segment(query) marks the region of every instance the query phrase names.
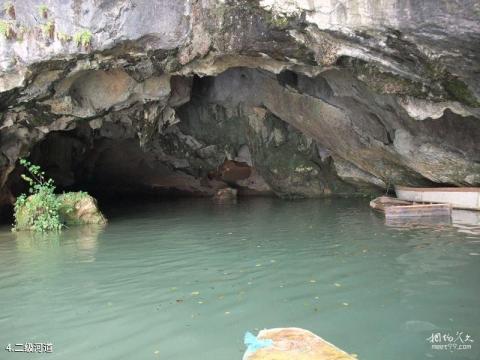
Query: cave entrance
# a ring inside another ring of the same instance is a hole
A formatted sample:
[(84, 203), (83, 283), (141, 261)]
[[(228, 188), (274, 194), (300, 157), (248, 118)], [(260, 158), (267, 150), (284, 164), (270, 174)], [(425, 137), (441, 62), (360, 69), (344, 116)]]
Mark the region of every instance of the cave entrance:
[[(28, 158), (31, 162), (40, 166), (55, 182), (58, 191), (87, 191), (101, 202), (114, 202), (120, 200), (170, 199), (180, 197), (193, 197), (212, 196), (216, 190), (227, 187), (241, 188), (252, 175), (253, 171), (247, 161), (240, 158), (233, 160), (226, 157), (216, 166), (202, 166), (202, 164), (193, 164), (184, 158), (174, 158), (164, 153), (165, 149), (155, 148), (143, 149), (136, 138), (126, 138), (114, 139), (105, 137), (84, 126), (78, 126), (75, 130), (49, 133), (44, 139), (33, 147)], [(10, 187), (14, 196), (27, 190), (20, 176), (23, 169), (17, 167), (10, 177)], [(173, 136), (166, 134), (165, 145), (175, 146), (167, 140)], [(247, 194), (247, 186), (240, 190), (241, 195)], [(266, 195), (269, 191), (257, 191), (257, 195)], [(248, 195), (255, 194), (253, 189)]]
[[(139, 201), (189, 197), (212, 196), (220, 189), (233, 188), (239, 195), (276, 196), (290, 198), (303, 198), (351, 194), (376, 191), (383, 183), (338, 157), (334, 160), (330, 148), (343, 134), (332, 133), (330, 117), (317, 127), (304, 127), (317, 121), (317, 109), (329, 108), (330, 116), (343, 118), (344, 114), (339, 108), (328, 105), (334, 95), (327, 81), (323, 77), (311, 78), (286, 70), (276, 74), (261, 69), (232, 68), (215, 76), (193, 77), (162, 74), (145, 79), (132, 77), (125, 70), (85, 71), (65, 80), (55, 87), (55, 100), (49, 103), (48, 111), (56, 115), (53, 121), (49, 118), (45, 120), (48, 132), (29, 149), (29, 161), (38, 165), (55, 181), (58, 191), (87, 191), (102, 203), (128, 199)], [(15, 197), (27, 190), (20, 176), (22, 169), (18, 166), (9, 177), (7, 187)], [(371, 127), (383, 139), (383, 127), (378, 126), (378, 120), (372, 120)], [(308, 121), (296, 121), (304, 109)], [(322, 125), (328, 130), (318, 132)]]
[[(266, 93), (270, 92), (266, 84), (278, 92), (285, 88), (296, 88), (301, 82), (297, 74), (287, 70), (277, 75), (261, 70), (242, 68), (232, 68), (217, 76), (193, 77), (172, 76), (167, 79), (164, 75), (143, 81), (142, 88), (137, 83), (130, 97), (119, 91), (136, 82), (121, 70), (80, 73), (57, 88), (58, 94), (71, 99), (70, 107), (76, 118), (57, 130), (51, 130), (29, 149), (29, 161), (38, 165), (54, 180), (58, 191), (87, 191), (99, 200), (100, 206), (121, 200), (141, 201), (190, 197), (213, 196), (219, 189), (234, 188), (240, 196), (314, 197), (336, 193), (351, 193), (356, 190), (337, 177), (329, 151), (287, 122), (280, 119), (259, 102), (252, 89)], [(20, 176), (23, 169), (19, 166), (9, 175), (8, 188), (14, 197), (28, 190)], [(324, 83), (315, 92), (323, 96), (331, 94)]]
[[(97, 199), (101, 208), (150, 201), (169, 200), (187, 197), (211, 197), (220, 189), (229, 187), (237, 189), (239, 195), (257, 195), (268, 196), (273, 195), (268, 185), (259, 178), (252, 166), (248, 147), (240, 145), (234, 159), (227, 154), (220, 152), (212, 145), (201, 144), (190, 135), (185, 135), (176, 127), (157, 136), (146, 147), (142, 147), (137, 136), (121, 132), (121, 126), (117, 123), (105, 123), (101, 128), (93, 129), (89, 123), (79, 122), (74, 129), (67, 131), (54, 131), (49, 133), (31, 149), (28, 160), (34, 164), (39, 165), (49, 178), (53, 178), (58, 192), (77, 191), (86, 191)], [(20, 178), (24, 168), (18, 165), (9, 177), (8, 187), (13, 197), (28, 191), (27, 184)], [(2, 208), (2, 222), (12, 222), (13, 209), (12, 205)], [(190, 143), (187, 147), (184, 142)]]

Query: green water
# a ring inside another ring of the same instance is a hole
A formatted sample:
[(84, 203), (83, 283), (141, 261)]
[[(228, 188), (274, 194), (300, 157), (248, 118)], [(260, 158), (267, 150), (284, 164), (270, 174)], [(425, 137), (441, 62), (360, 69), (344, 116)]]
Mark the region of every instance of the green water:
[[(385, 226), (383, 219), (369, 209), (365, 200), (300, 201), (294, 202), (266, 199), (241, 200), (237, 205), (216, 205), (207, 200), (185, 200), (155, 204), (140, 204), (111, 210), (108, 214), (111, 220), (106, 229), (78, 228), (44, 238), (11, 233), (6, 226), (0, 233), (0, 359), (111, 359), (240, 360), (245, 349), (242, 343), (244, 332), (265, 328), (293, 326), (307, 328), (363, 360), (480, 359), (480, 255), (480, 236), (474, 232), (445, 225), (417, 228)], [(458, 330), (474, 339), (471, 350), (436, 351), (426, 339), (434, 332), (455, 335)], [(53, 342), (53, 354), (15, 354), (3, 350), (7, 343)]]

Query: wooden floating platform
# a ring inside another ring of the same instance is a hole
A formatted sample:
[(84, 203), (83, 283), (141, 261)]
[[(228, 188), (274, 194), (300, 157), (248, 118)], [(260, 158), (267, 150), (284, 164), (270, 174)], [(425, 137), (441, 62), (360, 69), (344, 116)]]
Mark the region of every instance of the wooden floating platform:
[(385, 213), (385, 217), (388, 219), (398, 218), (419, 217), (450, 217), (452, 212), (452, 206), (449, 204), (415, 204), (409, 201), (401, 200), (385, 196), (381, 196), (371, 201), (370, 206), (374, 209)]
[(400, 200), (404, 200), (413, 202), (450, 204), (454, 209), (463, 209), (480, 211), (480, 188), (471, 187), (455, 188), (451, 187), (437, 188), (421, 188), (409, 187), (395, 186), (395, 189), (397, 196)]
[(393, 206), (399, 206), (410, 205), (413, 203), (409, 201), (404, 201), (394, 198), (386, 196), (381, 196), (376, 198), (370, 202), (370, 207), (371, 207), (376, 210), (383, 212), (385, 211), (385, 208)]

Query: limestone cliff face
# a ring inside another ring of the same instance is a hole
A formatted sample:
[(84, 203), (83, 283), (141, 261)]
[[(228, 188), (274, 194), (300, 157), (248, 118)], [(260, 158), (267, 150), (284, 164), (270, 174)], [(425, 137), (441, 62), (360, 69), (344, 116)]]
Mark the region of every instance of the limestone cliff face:
[(4, 10), (0, 24), (0, 182), (2, 202), (9, 202), (18, 184), (17, 159), (29, 155), (44, 166), (63, 188), (89, 187), (102, 191), (168, 191), (204, 195), (230, 184), (244, 193), (275, 194), (288, 197), (362, 193), (396, 184), (443, 184), (480, 186), (480, 6), (478, 1), (328, 0), (174, 0), (51, 0), (44, 8), (43, 1), (17, 0)]

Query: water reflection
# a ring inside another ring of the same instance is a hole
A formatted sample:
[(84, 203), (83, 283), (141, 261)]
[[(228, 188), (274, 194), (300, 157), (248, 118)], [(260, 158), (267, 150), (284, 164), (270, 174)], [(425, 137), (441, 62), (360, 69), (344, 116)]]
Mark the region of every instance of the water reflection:
[(438, 229), (446, 229), (451, 227), (452, 223), (452, 218), (448, 216), (446, 217), (443, 216), (439, 217), (426, 217), (396, 218), (394, 219), (390, 218), (386, 218), (385, 224), (390, 227), (400, 228), (415, 229), (429, 228)]
[(455, 229), (459, 232), (475, 235), (480, 235), (480, 212), (476, 211), (460, 210), (452, 210), (452, 217), (417, 217), (407, 218), (385, 219), (385, 224), (389, 227), (395, 228), (400, 230), (404, 229), (408, 230), (413, 229), (428, 229), (436, 231), (446, 231)]
[(452, 210), (452, 218), (453, 226), (460, 232), (476, 235), (480, 235), (480, 211), (456, 210)]
[(98, 237), (104, 231), (105, 225), (90, 225), (88, 226), (79, 226), (66, 229), (59, 233), (52, 232), (50, 233), (37, 233), (29, 231), (24, 231), (14, 232), (16, 246), (19, 256), (24, 255), (28, 258), (33, 255), (37, 255), (44, 256), (48, 254), (50, 262), (52, 259), (51, 255), (56, 253), (62, 256), (69, 255), (76, 258), (80, 262), (91, 262), (95, 261), (95, 257), (98, 247)]

